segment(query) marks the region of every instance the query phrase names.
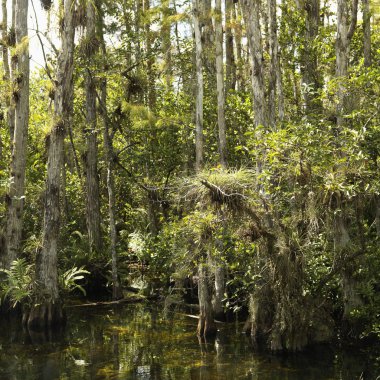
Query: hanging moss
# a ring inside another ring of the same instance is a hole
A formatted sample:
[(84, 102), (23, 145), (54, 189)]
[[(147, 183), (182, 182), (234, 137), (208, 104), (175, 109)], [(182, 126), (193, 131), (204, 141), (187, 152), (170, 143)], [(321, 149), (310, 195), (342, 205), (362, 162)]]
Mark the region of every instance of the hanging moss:
[(133, 96), (135, 96), (144, 93), (144, 91), (146, 87), (146, 82), (141, 76), (137, 75), (128, 75), (127, 77), (128, 79), (126, 91), (128, 95), (128, 97)]
[(41, 5), (45, 11), (49, 11), (51, 9), (53, 2), (52, 0), (39, 0), (41, 1)]
[(83, 37), (80, 42), (79, 46), (79, 50), (81, 54), (85, 57), (89, 57), (96, 53), (98, 50), (100, 46), (100, 44), (99, 40), (95, 37), (90, 38), (84, 37)]
[(15, 28), (13, 27), (9, 28), (9, 29), (4, 42), (8, 47), (14, 47), (16, 44), (16, 37)]

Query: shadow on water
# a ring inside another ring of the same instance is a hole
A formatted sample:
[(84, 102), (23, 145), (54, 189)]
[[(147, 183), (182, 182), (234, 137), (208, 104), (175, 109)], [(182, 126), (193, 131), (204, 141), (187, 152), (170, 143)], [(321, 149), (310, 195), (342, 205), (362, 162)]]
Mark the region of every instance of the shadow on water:
[(375, 380), (380, 372), (376, 373), (380, 366), (375, 353), (370, 354), (363, 352), (336, 352), (328, 348), (319, 348), (303, 354), (277, 356), (263, 353), (259, 354), (254, 352), (247, 337), (240, 333), (241, 326), (232, 324), (221, 326), (216, 339), (208, 341), (200, 340), (195, 336), (196, 321), (180, 313), (162, 314), (160, 306), (129, 305), (121, 307), (90, 307), (69, 309), (66, 330), (59, 332), (34, 333), (21, 329), (19, 325), (10, 321), (2, 322), (0, 338), (0, 379), (18, 380), (91, 379), (172, 380), (176, 379), (207, 380), (221, 379), (274, 380), (364, 379)]

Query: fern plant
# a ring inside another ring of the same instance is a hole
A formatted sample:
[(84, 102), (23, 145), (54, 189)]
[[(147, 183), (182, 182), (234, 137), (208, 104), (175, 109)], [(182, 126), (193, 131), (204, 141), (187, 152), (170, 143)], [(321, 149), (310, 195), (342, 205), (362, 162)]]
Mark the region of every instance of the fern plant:
[(79, 281), (83, 279), (85, 274), (89, 274), (90, 272), (84, 269), (84, 267), (76, 268), (78, 267), (74, 267), (70, 269), (61, 274), (59, 278), (60, 282), (60, 286), (62, 291), (68, 293), (72, 292), (76, 289), (80, 290), (83, 294), (83, 295), (87, 295), (85, 289), (76, 281)]
[(7, 299), (11, 304), (13, 308), (19, 303), (29, 303), (31, 299), (34, 282), (33, 278), (34, 270), (34, 264), (29, 264), (25, 258), (21, 258), (13, 261), (9, 269), (0, 269), (0, 272), (4, 273), (6, 277), (2, 282), (0, 288), (1, 301), (3, 302)]

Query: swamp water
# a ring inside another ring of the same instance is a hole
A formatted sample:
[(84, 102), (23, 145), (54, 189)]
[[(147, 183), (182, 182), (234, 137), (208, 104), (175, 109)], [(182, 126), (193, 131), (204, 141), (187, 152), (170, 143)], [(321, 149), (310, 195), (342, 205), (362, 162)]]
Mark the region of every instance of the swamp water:
[(31, 334), (19, 328), (3, 322), (0, 327), (0, 380), (104, 379), (159, 380), (219, 380), (251, 379), (260, 380), (301, 380), (339, 379), (346, 380), (363, 379), (367, 380), (377, 379), (379, 364), (374, 357), (358, 351), (349, 353), (337, 352), (325, 348), (302, 354), (283, 356), (254, 353), (249, 340), (241, 331), (241, 325), (229, 324), (220, 324), (217, 339), (206, 343), (200, 343), (195, 334), (197, 321), (180, 312), (162, 313), (162, 306), (137, 304), (114, 307), (80, 307), (67, 309), (68, 321), (65, 331), (59, 336), (49, 337), (39, 334)]

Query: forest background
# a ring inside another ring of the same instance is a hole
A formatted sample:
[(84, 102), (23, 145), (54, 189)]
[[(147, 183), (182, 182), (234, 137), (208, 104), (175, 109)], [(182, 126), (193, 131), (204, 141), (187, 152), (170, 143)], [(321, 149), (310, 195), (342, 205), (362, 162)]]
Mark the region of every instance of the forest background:
[[(169, 282), (185, 292), (196, 274), (200, 310), (198, 332), (201, 337), (215, 333), (214, 319), (228, 319), (232, 313), (249, 316), (246, 327), (253, 339), (264, 341), (272, 350), (299, 350), (314, 342), (329, 341), (338, 335), (347, 339), (377, 339), (380, 330), (379, 267), (380, 204), (379, 191), (379, 57), (378, 2), (366, 0), (223, 1), (135, 0), (114, 1), (40, 0), (42, 5), (25, 0), (2, 1), (2, 50), (0, 172), (0, 203), (3, 312), (13, 306), (20, 307), (24, 322), (31, 328), (43, 328), (63, 322), (63, 300), (68, 290), (79, 289), (94, 297), (108, 286), (112, 299), (121, 299), (124, 289), (143, 277), (143, 293), (167, 292)], [(30, 44), (37, 42), (42, 55), (35, 56)], [(31, 58), (37, 62), (30, 76)]]

